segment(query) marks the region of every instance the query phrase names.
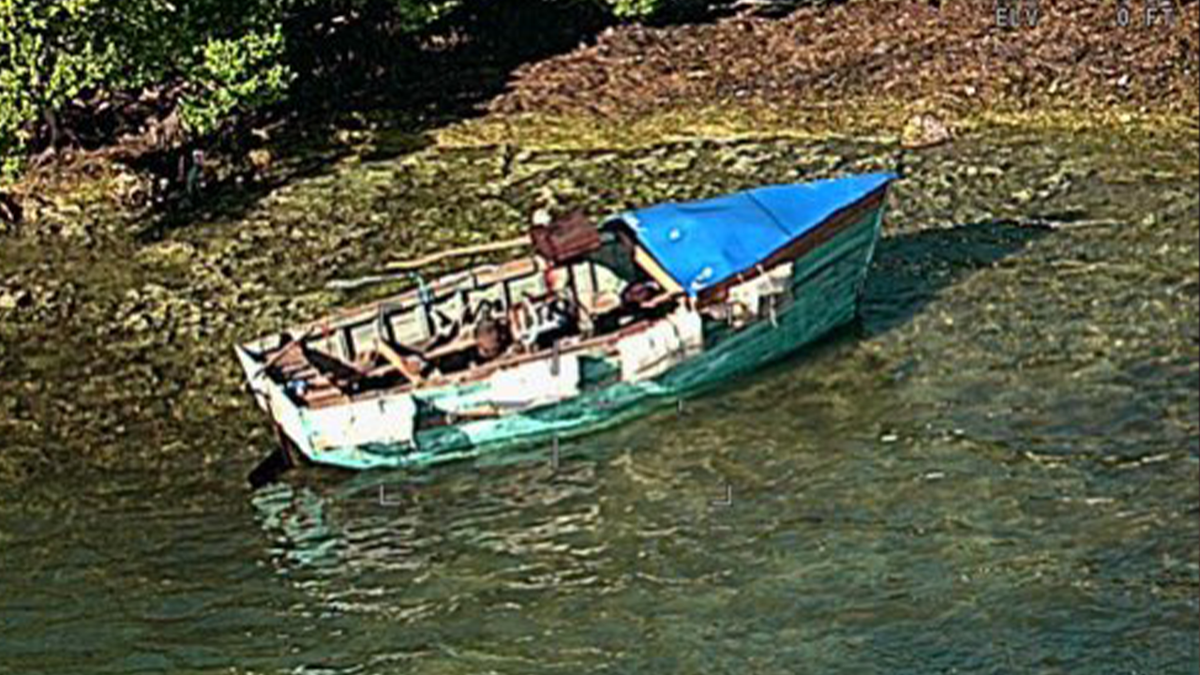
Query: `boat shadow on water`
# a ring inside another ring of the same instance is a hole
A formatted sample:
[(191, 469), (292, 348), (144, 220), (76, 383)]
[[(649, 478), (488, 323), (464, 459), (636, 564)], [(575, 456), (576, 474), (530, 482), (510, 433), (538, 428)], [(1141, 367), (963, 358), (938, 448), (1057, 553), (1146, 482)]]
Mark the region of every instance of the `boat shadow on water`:
[(1021, 252), (1032, 242), (1054, 232), (1053, 228), (1006, 219), (986, 221), (902, 234), (881, 239), (862, 297), (858, 322), (849, 329), (867, 336), (883, 333), (908, 323), (943, 292), (978, 272), (998, 265)]
[[(581, 474), (624, 452), (624, 432), (610, 429), (560, 443), (544, 442), (429, 468), (356, 472), (330, 468), (289, 473), (286, 481), (259, 490), (252, 500), (264, 527), (282, 537), (280, 555), (302, 566), (334, 563), (343, 557), (329, 539), (344, 540), (329, 517), (331, 504), (351, 505), (345, 510), (375, 524), (358, 523), (352, 528), (385, 526), (375, 522), (379, 517), (407, 519), (429, 516), (443, 523), (453, 522), (455, 512), (468, 513), (482, 495), (490, 502), (555, 504), (590, 484)], [(974, 275), (1018, 255), (1034, 241), (1054, 232), (1052, 228), (1010, 220), (993, 220), (885, 236), (878, 244), (873, 266), (863, 291), (859, 319), (791, 356), (728, 386), (743, 386), (757, 378), (768, 378), (814, 359), (831, 358), (834, 347), (874, 337), (908, 324), (940, 295)], [(320, 542), (320, 551), (310, 549), (306, 542)], [(659, 401), (662, 406), (674, 407), (675, 401)], [(464, 468), (475, 478), (464, 478)]]

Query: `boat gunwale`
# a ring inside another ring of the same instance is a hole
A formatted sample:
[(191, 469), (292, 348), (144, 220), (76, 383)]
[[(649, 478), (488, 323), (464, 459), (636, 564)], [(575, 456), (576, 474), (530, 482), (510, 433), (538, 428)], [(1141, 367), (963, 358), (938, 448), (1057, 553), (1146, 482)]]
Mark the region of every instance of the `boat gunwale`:
[[(797, 260), (814, 250), (867, 213), (881, 207), (892, 181), (888, 181), (856, 200), (834, 211), (816, 226), (778, 249), (758, 263), (700, 291), (694, 298), (681, 290), (659, 298), (658, 303), (677, 301), (696, 311), (726, 300), (729, 288), (756, 278), (784, 262)], [(497, 371), (553, 357), (547, 349), (536, 352), (517, 354), (450, 375), (426, 380), (418, 384), (407, 382), (394, 387), (333, 397), (323, 401), (301, 404), (303, 408), (315, 410), (421, 391), (466, 384), (486, 378)], [(534, 274), (545, 269), (547, 265), (535, 256), (528, 256), (483, 268), (495, 275), (487, 284), (480, 284), (477, 275), (481, 268), (471, 268), (441, 276), (426, 286), (433, 292), (471, 278), (475, 288), (485, 287)], [(400, 294), (359, 306), (338, 311), (317, 320), (299, 324), (295, 329), (307, 331), (317, 329), (340, 330), (354, 325), (384, 307), (391, 306), (401, 311), (415, 309), (419, 303), (409, 306), (404, 302), (419, 298), (420, 289), (410, 289)], [(647, 318), (607, 334), (560, 346), (558, 353), (562, 355), (612, 345), (623, 338), (643, 332), (664, 319)], [(236, 346), (243, 349), (259, 344), (271, 335), (266, 335)]]
[[(335, 310), (317, 319), (290, 325), (285, 330), (302, 335), (310, 331), (328, 329), (331, 333), (356, 325), (385, 307), (404, 313), (420, 306), (420, 288), (410, 288), (399, 293), (357, 306)], [(473, 277), (476, 289), (534, 275), (544, 270), (545, 266), (535, 257), (527, 256), (497, 264), (474, 267), (449, 273), (432, 280), (425, 286), (430, 293), (437, 293)], [(264, 340), (279, 335), (280, 330), (253, 338), (237, 345), (265, 356), (275, 351), (275, 349), (263, 351), (260, 345)], [(480, 284), (478, 275), (482, 270), (498, 275)]]

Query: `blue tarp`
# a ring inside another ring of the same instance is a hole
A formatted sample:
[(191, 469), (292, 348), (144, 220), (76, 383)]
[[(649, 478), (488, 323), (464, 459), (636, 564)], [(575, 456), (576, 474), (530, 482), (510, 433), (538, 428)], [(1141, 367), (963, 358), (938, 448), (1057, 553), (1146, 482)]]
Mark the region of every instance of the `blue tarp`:
[(894, 178), (895, 174), (877, 173), (799, 184), (773, 185), (702, 201), (663, 204), (617, 215), (631, 227), (642, 245), (688, 294), (692, 295), (737, 273), (751, 268), (793, 240), (818, 226), (836, 211), (857, 201)]

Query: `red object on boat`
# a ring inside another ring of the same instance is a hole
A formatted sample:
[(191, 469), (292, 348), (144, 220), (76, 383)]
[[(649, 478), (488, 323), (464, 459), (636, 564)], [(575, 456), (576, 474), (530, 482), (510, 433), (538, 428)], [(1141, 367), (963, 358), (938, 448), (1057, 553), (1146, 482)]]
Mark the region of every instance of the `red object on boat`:
[(600, 248), (601, 241), (598, 229), (582, 212), (574, 212), (545, 226), (535, 226), (531, 231), (532, 244), (539, 255), (556, 264), (571, 260)]

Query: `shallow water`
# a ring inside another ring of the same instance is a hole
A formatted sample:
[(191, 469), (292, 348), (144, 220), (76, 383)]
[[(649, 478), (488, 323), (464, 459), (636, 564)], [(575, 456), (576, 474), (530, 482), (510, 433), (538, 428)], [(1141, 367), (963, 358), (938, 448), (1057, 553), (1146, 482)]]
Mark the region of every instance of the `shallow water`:
[[(1200, 505), (1200, 355), (1198, 246), (1200, 202), (1194, 144), (1013, 136), (961, 142), (908, 157), (859, 324), (723, 392), (565, 446), (556, 470), (544, 448), (411, 474), (302, 473), (251, 496), (244, 475), (270, 442), (231, 384), (232, 363), (213, 361), (220, 374), (198, 375), (138, 356), (133, 337), (108, 351), (83, 402), (113, 400), (109, 420), (78, 422), (56, 402), (71, 381), (32, 385), (27, 402), (11, 403), (33, 374), (80, 357), (48, 345), (7, 344), (0, 394), (8, 396), (7, 445), (64, 443), (118, 459), (59, 470), (5, 491), (0, 506), (0, 673), (274, 672), (303, 673), (799, 673), (1195, 673), (1200, 666), (1200, 553), (1195, 532)], [(613, 173), (633, 175), (614, 198), (636, 202), (645, 184), (653, 197), (702, 195), (795, 171), (840, 172), (887, 164), (888, 152), (861, 146), (802, 147), (778, 142), (599, 157), (530, 156), (515, 162), (532, 180), (498, 198), (523, 205), (544, 186), (598, 196)], [(330, 172), (291, 189), (323, 195), (358, 176), (409, 175), (408, 187), (371, 195), (366, 205), (394, 204), (460, 165), (488, 172), (489, 156), (454, 153), (415, 167), (403, 156)], [(265, 215), (290, 224), (286, 201), (277, 196), (246, 217), (173, 234), (167, 243), (192, 245), (203, 255), (243, 236), (267, 238), (262, 250), (287, 258), (253, 223)], [(122, 382), (175, 384), (176, 395), (214, 401), (201, 417), (149, 408), (147, 392), (116, 393)], [(677, 188), (669, 171), (696, 173), (706, 179)], [(460, 195), (468, 214), (500, 207)], [(1034, 217), (1068, 224), (1055, 230), (1028, 226)], [(282, 295), (290, 282), (269, 276), (261, 282)], [(351, 204), (347, 240), (361, 227)]]

